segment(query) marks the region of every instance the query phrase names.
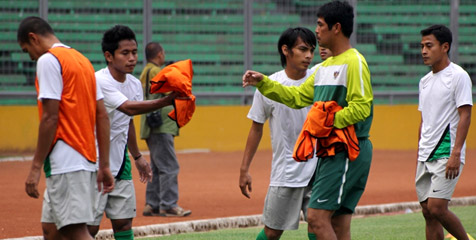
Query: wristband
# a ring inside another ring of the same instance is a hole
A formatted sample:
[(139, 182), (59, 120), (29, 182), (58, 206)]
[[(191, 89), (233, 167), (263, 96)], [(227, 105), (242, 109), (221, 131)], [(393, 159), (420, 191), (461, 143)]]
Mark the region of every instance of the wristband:
[(137, 155), (139, 156), (133, 157), (135, 159), (133, 160), (137, 160), (142, 157), (142, 154)]

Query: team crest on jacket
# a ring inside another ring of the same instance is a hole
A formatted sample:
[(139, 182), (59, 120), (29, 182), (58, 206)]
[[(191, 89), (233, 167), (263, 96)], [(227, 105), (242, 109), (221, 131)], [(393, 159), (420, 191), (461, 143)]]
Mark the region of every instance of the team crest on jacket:
[(339, 73), (339, 71), (335, 71), (334, 74), (334, 79), (336, 79), (338, 77)]

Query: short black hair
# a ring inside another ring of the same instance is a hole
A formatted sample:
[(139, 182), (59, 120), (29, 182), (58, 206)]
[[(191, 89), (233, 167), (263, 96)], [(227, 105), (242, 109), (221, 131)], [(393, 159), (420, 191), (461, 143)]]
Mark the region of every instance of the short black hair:
[(149, 61), (155, 57), (156, 57), (159, 52), (163, 51), (163, 47), (157, 42), (150, 42), (146, 45), (145, 52), (146, 60)]
[(117, 50), (119, 46), (119, 42), (123, 40), (133, 40), (137, 43), (136, 37), (134, 32), (128, 27), (123, 25), (115, 25), (115, 26), (109, 29), (104, 33), (101, 44), (103, 53), (108, 52), (110, 52), (113, 56), (115, 51), (116, 50)]
[(340, 23), (342, 30), (343, 34), (349, 39), (353, 31), (354, 17), (354, 10), (352, 6), (348, 2), (342, 1), (332, 1), (321, 6), (317, 13), (317, 18), (322, 17), (328, 25), (329, 31), (336, 23)]
[(282, 67), (286, 67), (286, 57), (283, 52), (282, 50), (282, 46), (285, 45), (291, 50), (294, 46), (296, 43), (298, 38), (299, 38), (305, 43), (310, 46), (314, 48), (316, 47), (316, 38), (313, 32), (306, 28), (301, 27), (297, 27), (295, 28), (289, 28), (284, 31), (281, 35), (278, 41), (278, 45), (277, 45)]
[(39, 17), (34, 16), (30, 16), (22, 20), (19, 26), (17, 33), (17, 41), (20, 43), (29, 43), (29, 39), (28, 34), (30, 33), (34, 33), (43, 36), (54, 34), (54, 32), (50, 25), (43, 19)]
[(429, 27), (420, 31), (421, 34), (423, 38), (423, 36), (434, 35), (441, 45), (447, 42), (449, 45), (448, 53), (448, 55), (451, 49), (452, 39), (452, 33), (450, 29), (443, 25), (437, 24)]

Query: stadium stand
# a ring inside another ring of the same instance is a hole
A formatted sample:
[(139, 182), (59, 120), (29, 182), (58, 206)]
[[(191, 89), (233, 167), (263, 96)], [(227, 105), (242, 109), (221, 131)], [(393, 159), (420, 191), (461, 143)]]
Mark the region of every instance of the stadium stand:
[[(243, 0), (203, 0), (198, 3), (193, 0), (166, 0), (152, 2), (153, 12), (152, 39), (160, 42), (164, 46), (167, 61), (175, 61), (190, 58), (194, 64), (195, 75), (193, 84), (195, 92), (243, 93), (240, 80), (244, 69), (244, 29)], [(357, 48), (365, 55), (371, 71), (374, 91), (417, 91), (419, 78), (430, 69), (421, 64), (419, 31), (430, 24), (439, 23), (449, 25), (450, 17), (450, 7), (447, 0), (429, 1), (392, 0), (388, 1), (359, 0), (357, 6)], [(124, 24), (129, 26), (136, 32), (140, 50), (142, 43), (143, 17), (142, 13), (143, 1), (115, 0), (94, 1), (90, 0), (48, 0), (48, 20), (61, 40), (84, 53), (92, 62), (96, 70), (105, 66), (100, 45), (102, 33), (115, 24)], [(305, 26), (315, 31), (315, 10), (327, 0), (254, 0), (253, 5), (253, 69), (269, 74), (281, 69), (276, 44), (280, 34), (286, 27)], [(31, 62), (27, 54), (22, 53), (16, 42), (16, 30), (22, 18), (32, 15), (38, 15), (38, 0), (0, 0), (0, 67), (0, 91), (19, 92), (32, 90), (35, 73), (35, 63)], [(459, 63), (470, 72), (472, 78), (476, 77), (476, 65), (473, 60), (476, 54), (473, 37), (476, 32), (476, 7), (468, 0), (461, 0), (459, 20)], [(142, 68), (143, 54), (140, 53), (138, 66), (133, 74), (138, 75)], [(199, 102), (199, 104), (228, 104), (241, 102)], [(0, 98), (0, 104), (15, 102)], [(314, 62), (318, 62), (317, 55)]]

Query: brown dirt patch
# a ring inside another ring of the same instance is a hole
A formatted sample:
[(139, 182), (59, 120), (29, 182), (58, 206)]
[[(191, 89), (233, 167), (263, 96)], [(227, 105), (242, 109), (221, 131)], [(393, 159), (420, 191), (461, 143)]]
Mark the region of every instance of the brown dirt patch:
[[(179, 188), (180, 196), (179, 205), (193, 211), (189, 217), (181, 218), (143, 217), (142, 212), (145, 201), (145, 185), (138, 182), (136, 169), (133, 169), (137, 200), (137, 215), (132, 225), (137, 226), (202, 219), (248, 215), (261, 214), (265, 195), (269, 181), (271, 151), (258, 151), (251, 167), (251, 174), (253, 178), (253, 190), (251, 200), (242, 196), (238, 186), (239, 169), (242, 157), (242, 152), (218, 152), (206, 153), (178, 154), (181, 170), (179, 176)], [(2, 195), (0, 199), (0, 238), (7, 238), (42, 235), (40, 221), (42, 200), (29, 198), (24, 191), (24, 183), (30, 167), (31, 162), (0, 162), (0, 191)], [(366, 190), (359, 204), (363, 205), (413, 201), (417, 201), (414, 186), (414, 180), (416, 155), (416, 151), (391, 151), (375, 150), (371, 170)], [(476, 196), (476, 188), (472, 178), (476, 173), (476, 150), (468, 150), (467, 155), (467, 162), (453, 197)], [(111, 225), (105, 217), (101, 225), (101, 229), (110, 229)], [(45, 186), (44, 175), (40, 182), (40, 191), (43, 192)]]

